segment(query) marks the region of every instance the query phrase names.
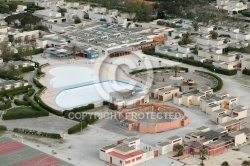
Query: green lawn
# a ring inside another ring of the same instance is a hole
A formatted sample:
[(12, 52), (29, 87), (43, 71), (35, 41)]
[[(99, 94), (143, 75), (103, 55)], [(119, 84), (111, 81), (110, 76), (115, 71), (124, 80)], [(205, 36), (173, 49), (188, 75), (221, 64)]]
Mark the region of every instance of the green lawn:
[(6, 120), (15, 119), (32, 118), (44, 116), (49, 116), (47, 115), (48, 113), (46, 112), (37, 110), (32, 107), (18, 107), (14, 108), (7, 110), (7, 113), (3, 115), (3, 119)]

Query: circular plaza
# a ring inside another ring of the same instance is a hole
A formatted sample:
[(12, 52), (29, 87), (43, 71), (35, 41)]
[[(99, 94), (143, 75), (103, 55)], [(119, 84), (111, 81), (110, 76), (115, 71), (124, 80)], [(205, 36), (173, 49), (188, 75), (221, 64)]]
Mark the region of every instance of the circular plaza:
[(149, 104), (139, 105), (129, 108), (125, 108), (118, 110), (117, 115), (119, 122), (119, 126), (128, 130), (134, 130), (138, 131), (142, 133), (156, 133), (165, 131), (178, 128), (187, 126), (189, 123), (189, 118), (185, 115), (183, 111), (178, 108), (171, 106), (163, 104), (159, 104), (153, 103), (155, 104)]

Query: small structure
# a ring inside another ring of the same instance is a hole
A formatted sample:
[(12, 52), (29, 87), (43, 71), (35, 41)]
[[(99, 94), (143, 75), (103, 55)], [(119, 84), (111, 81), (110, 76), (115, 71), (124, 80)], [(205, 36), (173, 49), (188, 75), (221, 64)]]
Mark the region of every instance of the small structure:
[(17, 88), (23, 86), (27, 86), (28, 84), (29, 83), (19, 80), (18, 81), (12, 80), (7, 80), (9, 81), (5, 81), (1, 83), (0, 84), (0, 90), (5, 89), (3, 90), (7, 90), (13, 88)]

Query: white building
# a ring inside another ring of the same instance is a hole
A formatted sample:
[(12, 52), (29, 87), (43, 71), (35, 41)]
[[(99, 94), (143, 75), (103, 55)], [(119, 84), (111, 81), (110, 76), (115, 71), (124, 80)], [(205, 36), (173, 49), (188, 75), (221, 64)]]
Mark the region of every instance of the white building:
[(110, 164), (120, 166), (132, 166), (146, 161), (154, 158), (158, 156), (160, 154), (159, 153), (158, 149), (152, 146), (142, 143), (139, 138), (133, 137), (132, 138), (128, 138), (123, 140), (118, 141), (117, 144), (114, 144), (110, 145), (100, 148), (99, 153), (99, 158), (109, 163)]

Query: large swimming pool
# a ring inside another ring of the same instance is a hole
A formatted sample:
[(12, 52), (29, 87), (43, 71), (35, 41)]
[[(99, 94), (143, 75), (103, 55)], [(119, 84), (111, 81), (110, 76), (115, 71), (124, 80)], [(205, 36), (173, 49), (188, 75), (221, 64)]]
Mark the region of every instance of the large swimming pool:
[(50, 86), (56, 89), (60, 88), (60, 92), (55, 96), (55, 103), (63, 109), (69, 109), (85, 105), (92, 103), (101, 102), (105, 100), (109, 100), (109, 93), (126, 89), (140, 89), (140, 87), (135, 85), (130, 84), (119, 80), (113, 81), (102, 81), (98, 82), (96, 78), (92, 69), (85, 67), (69, 66), (71, 67), (61, 67), (55, 68), (50, 70), (49, 73), (55, 77), (50, 80)]

